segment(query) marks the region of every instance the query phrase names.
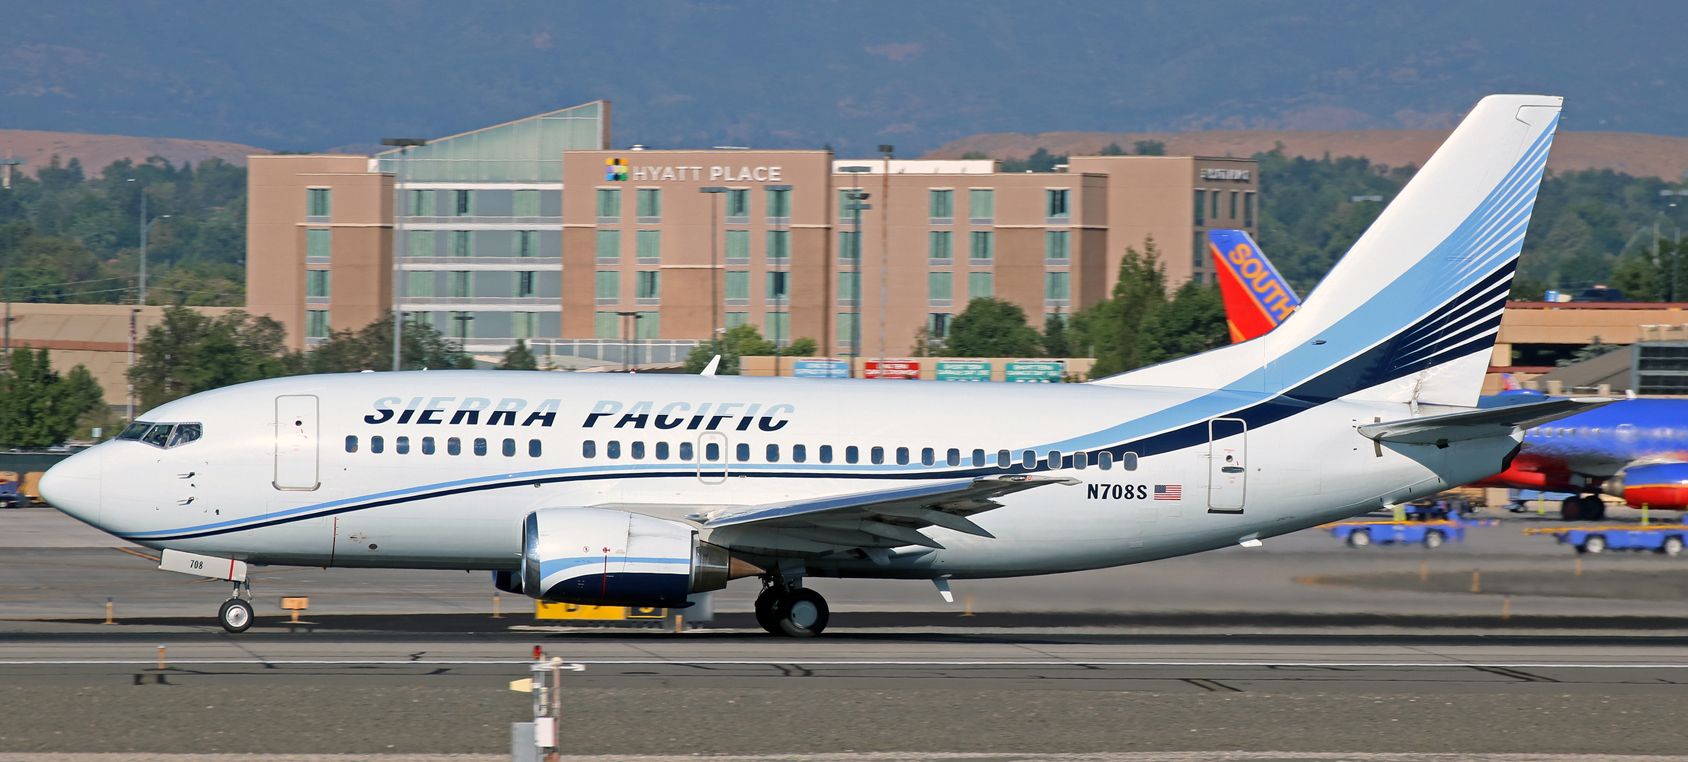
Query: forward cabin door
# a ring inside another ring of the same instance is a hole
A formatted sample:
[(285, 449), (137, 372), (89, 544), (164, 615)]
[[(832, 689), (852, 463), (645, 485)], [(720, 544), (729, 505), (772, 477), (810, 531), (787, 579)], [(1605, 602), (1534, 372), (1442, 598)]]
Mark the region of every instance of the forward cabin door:
[(1243, 420), (1231, 418), (1218, 418), (1209, 421), (1208, 470), (1208, 504), (1210, 513), (1242, 513), (1245, 499), (1247, 472), (1247, 425)]
[(282, 395), (275, 399), (274, 487), (279, 490), (308, 491), (318, 489), (319, 483), (319, 444), (318, 399), (315, 395)]

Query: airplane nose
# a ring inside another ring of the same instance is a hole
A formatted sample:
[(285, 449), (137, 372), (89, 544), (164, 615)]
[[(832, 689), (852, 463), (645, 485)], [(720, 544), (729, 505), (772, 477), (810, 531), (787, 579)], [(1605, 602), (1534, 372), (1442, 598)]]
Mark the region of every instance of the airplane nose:
[(39, 489), (42, 498), (53, 507), (86, 523), (97, 526), (101, 516), (101, 496), (103, 446), (95, 446), (71, 456), (49, 468), (40, 480)]

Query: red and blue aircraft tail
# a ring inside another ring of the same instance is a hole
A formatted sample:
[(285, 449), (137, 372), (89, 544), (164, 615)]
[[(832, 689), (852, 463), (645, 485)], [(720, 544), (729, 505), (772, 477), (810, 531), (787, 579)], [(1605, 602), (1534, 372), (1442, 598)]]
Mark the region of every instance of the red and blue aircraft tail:
[(1215, 263), (1215, 270), (1227, 316), (1227, 323), (1233, 343), (1256, 338), (1270, 331), (1287, 318), (1302, 303), (1296, 294), (1264, 255), (1246, 231), (1238, 229), (1216, 229), (1207, 232), (1208, 247)]

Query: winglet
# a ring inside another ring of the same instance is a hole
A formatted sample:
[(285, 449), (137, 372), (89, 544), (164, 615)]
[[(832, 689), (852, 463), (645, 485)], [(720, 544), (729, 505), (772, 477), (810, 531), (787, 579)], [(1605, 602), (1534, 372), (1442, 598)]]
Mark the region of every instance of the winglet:
[(715, 376), (719, 367), (721, 360), (721, 355), (716, 354), (699, 375), (704, 376)]

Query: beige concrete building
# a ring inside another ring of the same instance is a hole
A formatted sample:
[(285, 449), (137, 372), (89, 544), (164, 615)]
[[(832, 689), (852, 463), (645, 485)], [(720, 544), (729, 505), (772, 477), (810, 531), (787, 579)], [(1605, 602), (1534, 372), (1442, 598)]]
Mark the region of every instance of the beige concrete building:
[(941, 337), (970, 299), (988, 295), (1014, 302), (1040, 327), (1047, 316), (1070, 314), (1108, 295), (1125, 249), (1156, 239), (1172, 286), (1208, 272), (1201, 235), (1210, 224), (1253, 229), (1259, 197), (1252, 160), (1175, 157), (1075, 157), (1065, 172), (1004, 174), (992, 161), (847, 160), (823, 150), (609, 150), (609, 103), (593, 102), (377, 155), (253, 157), (250, 183), (248, 291), (250, 308), (287, 324), (294, 347), (306, 347), (333, 329), (358, 328), (391, 312), (396, 291), (408, 321), (428, 323), (477, 353), (495, 353), (524, 338), (541, 355), (641, 363), (673, 361), (720, 331), (748, 322), (781, 345), (808, 336), (828, 355), (893, 356), (916, 353), (922, 340)]
[[(6, 337), (11, 348), (25, 347), (48, 350), (53, 368), (61, 374), (78, 365), (86, 367), (101, 387), (104, 401), (115, 408), (127, 406), (130, 394), (127, 371), (133, 361), (131, 338), (136, 342), (144, 338), (148, 330), (162, 321), (165, 307), (121, 304), (57, 304), (15, 303), (9, 306), (11, 321)], [(191, 307), (197, 312), (214, 317), (224, 315), (236, 309), (225, 307)]]

